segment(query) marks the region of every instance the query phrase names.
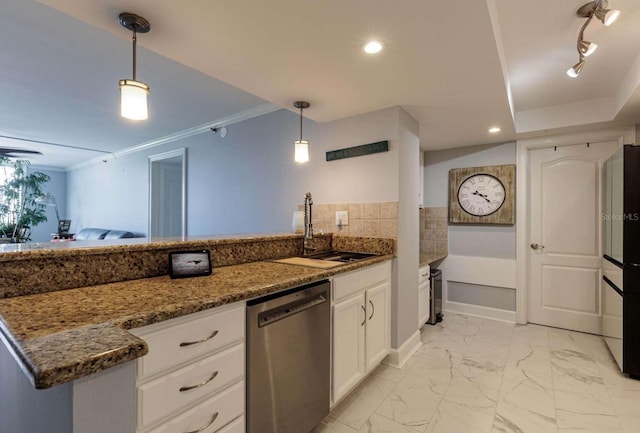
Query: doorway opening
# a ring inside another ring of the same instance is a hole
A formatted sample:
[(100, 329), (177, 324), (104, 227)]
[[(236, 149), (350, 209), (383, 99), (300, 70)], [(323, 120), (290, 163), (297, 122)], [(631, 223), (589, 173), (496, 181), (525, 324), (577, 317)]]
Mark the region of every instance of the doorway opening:
[(172, 238), (179, 238), (183, 241), (187, 235), (186, 218), (186, 147), (172, 151), (150, 156), (149, 161), (149, 239)]

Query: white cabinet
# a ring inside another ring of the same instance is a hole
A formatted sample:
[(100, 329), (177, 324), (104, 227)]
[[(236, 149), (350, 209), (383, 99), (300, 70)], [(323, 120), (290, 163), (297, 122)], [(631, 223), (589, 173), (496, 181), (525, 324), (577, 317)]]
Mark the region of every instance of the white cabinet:
[[(146, 341), (149, 347), (149, 354), (137, 361), (136, 393), (137, 407), (137, 431), (147, 433), (179, 433), (193, 431), (213, 433), (231, 422), (244, 419), (245, 329), (245, 303), (237, 303), (189, 315), (140, 328), (132, 329), (132, 333)], [(244, 421), (241, 421), (238, 429), (244, 431)]]
[(332, 351), (333, 355), (332, 372), (332, 402), (336, 402), (349, 392), (357, 383), (386, 357), (390, 349), (390, 261), (335, 277), (333, 281), (333, 338)]
[(430, 316), (430, 265), (419, 268), (419, 276), (418, 274), (419, 282), (418, 291), (419, 313), (418, 330), (429, 320)]
[(367, 373), (379, 364), (388, 354), (390, 350), (390, 323), (389, 319), (390, 313), (390, 286), (388, 282), (385, 282), (366, 290), (367, 319), (366, 324), (365, 357)]
[(333, 386), (332, 393), (334, 401), (352, 388), (365, 375), (365, 361), (364, 357), (365, 337), (365, 324), (364, 315), (365, 293), (361, 292), (333, 305)]

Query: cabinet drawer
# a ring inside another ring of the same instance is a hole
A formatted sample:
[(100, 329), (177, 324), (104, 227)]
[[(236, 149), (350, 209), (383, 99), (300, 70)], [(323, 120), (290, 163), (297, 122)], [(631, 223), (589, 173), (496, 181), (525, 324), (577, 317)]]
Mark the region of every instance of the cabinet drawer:
[(421, 284), (427, 281), (429, 281), (430, 275), (430, 266), (425, 266), (421, 268), (420, 268), (418, 272), (419, 284)]
[(333, 302), (347, 297), (355, 293), (390, 279), (390, 262), (388, 261), (376, 265), (350, 272), (346, 274), (337, 276), (333, 280)]
[(144, 327), (130, 330), (132, 333), (146, 341), (149, 348), (149, 353), (138, 360), (138, 381), (147, 377), (229, 345), (244, 338), (245, 314), (245, 308), (244, 303), (230, 308), (223, 307), (219, 309), (210, 310)]
[[(150, 433), (187, 433), (191, 432), (210, 433), (216, 432), (220, 428), (241, 415), (244, 411), (244, 382), (240, 382), (232, 387), (218, 394), (214, 397), (196, 406), (192, 409), (175, 418), (158, 428), (151, 431)], [(220, 433), (227, 433), (244, 432), (244, 418), (242, 417), (220, 431)]]
[(138, 427), (143, 428), (184, 407), (191, 403), (216, 392), (229, 384), (242, 378), (244, 374), (245, 360), (244, 345), (240, 344), (224, 351), (142, 385), (138, 386)]

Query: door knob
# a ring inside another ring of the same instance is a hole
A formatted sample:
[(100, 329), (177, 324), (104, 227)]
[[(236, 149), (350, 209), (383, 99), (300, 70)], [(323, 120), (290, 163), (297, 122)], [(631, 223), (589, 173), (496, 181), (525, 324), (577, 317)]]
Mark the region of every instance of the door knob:
[(530, 246), (531, 248), (535, 250), (543, 249), (546, 248), (542, 245), (540, 245), (536, 243), (532, 243)]

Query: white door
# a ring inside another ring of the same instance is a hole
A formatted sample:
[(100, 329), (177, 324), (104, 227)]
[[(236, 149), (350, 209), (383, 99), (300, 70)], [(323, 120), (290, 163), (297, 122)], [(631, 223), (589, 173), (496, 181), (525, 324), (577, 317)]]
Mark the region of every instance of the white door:
[(619, 145), (617, 141), (604, 142), (551, 148), (530, 151), (530, 191), (529, 282), (529, 322), (596, 334), (600, 333), (601, 243), (601, 179), (603, 162), (616, 151)]
[(364, 368), (365, 332), (366, 313), (365, 308), (365, 294), (361, 293), (337, 303), (333, 307), (333, 402), (337, 401), (359, 381), (365, 374)]
[(365, 346), (366, 371), (369, 371), (383, 360), (389, 352), (390, 345), (389, 324), (389, 284), (385, 283), (378, 286), (368, 289), (366, 293), (367, 307), (366, 341)]

